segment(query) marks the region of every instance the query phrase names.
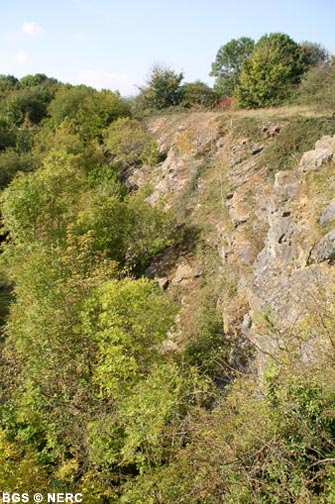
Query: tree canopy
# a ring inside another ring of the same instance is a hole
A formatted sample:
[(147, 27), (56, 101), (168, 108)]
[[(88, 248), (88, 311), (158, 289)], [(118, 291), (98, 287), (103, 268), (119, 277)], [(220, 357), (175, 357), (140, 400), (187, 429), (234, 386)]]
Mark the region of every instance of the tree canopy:
[(279, 33), (272, 33), (274, 34), (264, 35), (257, 43), (254, 50), (249, 58), (244, 60), (240, 76), (240, 82), (237, 88), (236, 93), (240, 107), (254, 108), (277, 105), (289, 97), (294, 87), (299, 83), (304, 70), (304, 66), (301, 60), (301, 54), (299, 46), (292, 38), (285, 34)]
[(158, 109), (162, 109), (179, 104), (182, 99), (181, 82), (183, 79), (183, 73), (177, 73), (173, 70), (156, 65), (152, 69), (151, 74), (145, 86), (142, 91), (145, 102), (150, 107)]
[(215, 60), (212, 64), (212, 69), (210, 75), (216, 78), (214, 87), (216, 92), (222, 96), (232, 96), (239, 82), (239, 78), (244, 60), (250, 56), (254, 49), (255, 43), (250, 37), (242, 37), (238, 39), (233, 39), (219, 49), (216, 56)]

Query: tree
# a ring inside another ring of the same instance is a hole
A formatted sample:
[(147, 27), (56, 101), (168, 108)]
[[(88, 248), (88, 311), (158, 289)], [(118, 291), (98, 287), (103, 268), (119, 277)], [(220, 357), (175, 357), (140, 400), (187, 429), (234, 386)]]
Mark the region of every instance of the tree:
[(72, 121), (73, 126), (82, 136), (86, 140), (90, 140), (101, 135), (103, 129), (107, 127), (112, 121), (120, 117), (126, 117), (130, 115), (130, 110), (119, 94), (108, 91), (103, 91), (99, 92), (87, 86), (82, 85), (78, 86), (64, 86), (59, 89), (49, 107), (49, 112), (55, 125), (59, 125), (67, 118)]
[(141, 123), (135, 119), (125, 118), (119, 118), (108, 127), (105, 134), (105, 144), (114, 161), (119, 162), (122, 167), (126, 167), (131, 165), (140, 164), (143, 152), (146, 146), (153, 142), (152, 138), (149, 133), (147, 133)]
[[(6, 150), (0, 154), (0, 189), (4, 189), (11, 181), (17, 173), (21, 171), (26, 172), (34, 170), (38, 164), (37, 160), (29, 153), (20, 153), (16, 152), (13, 148), (6, 148)], [(0, 137), (1, 140), (1, 134)]]
[(18, 79), (15, 77), (11, 75), (0, 74), (0, 92), (2, 93), (7, 92), (16, 88), (18, 83)]
[(4, 151), (7, 147), (11, 147), (15, 146), (16, 140), (16, 133), (15, 129), (13, 125), (7, 117), (3, 115), (0, 115), (0, 151)]
[(307, 41), (305, 41), (300, 44), (300, 48), (302, 61), (305, 66), (307, 70), (311, 68), (319, 65), (324, 63), (328, 63), (330, 59), (329, 51), (320, 44)]
[(246, 108), (255, 108), (278, 105), (290, 96), (294, 88), (300, 81), (301, 76), (304, 70), (304, 66), (301, 61), (299, 45), (286, 34), (278, 33), (264, 35), (257, 43), (253, 52), (250, 57), (244, 61), (241, 72), (239, 85), (237, 86), (236, 93), (239, 105)]
[(38, 86), (32, 87), (24, 87), (13, 92), (7, 99), (7, 116), (12, 123), (19, 126), (23, 123), (26, 118), (33, 124), (38, 124), (47, 114), (47, 106), (51, 99), (52, 98), (47, 96), (45, 90)]
[(155, 65), (153, 68), (149, 79), (145, 88), (140, 90), (143, 92), (145, 103), (150, 107), (158, 109), (163, 109), (172, 106), (178, 105), (182, 99), (181, 82), (183, 79), (183, 73), (177, 73), (172, 70)]
[(21, 78), (19, 82), (19, 87), (32, 87), (42, 85), (46, 87), (49, 87), (56, 86), (60, 83), (55, 78), (51, 78), (46, 75), (41, 73), (36, 73), (38, 74), (31, 75), (29, 74)]
[(40, 122), (47, 114), (47, 107), (54, 97), (57, 90), (61, 85), (56, 79), (47, 77), (45, 74), (36, 74), (34, 75), (28, 75), (15, 82), (15, 78), (10, 76), (0, 76), (0, 91), (7, 91), (7, 95), (4, 101), (5, 106), (4, 111), (12, 122), (18, 126), (22, 124), (27, 117), (31, 123), (36, 124)]
[(329, 64), (325, 63), (311, 68), (305, 75), (299, 88), (299, 93), (298, 98), (300, 103), (305, 104), (311, 104), (324, 109), (329, 109), (333, 111), (335, 110), (335, 61)]
[(212, 65), (212, 69), (210, 75), (216, 78), (214, 89), (222, 96), (231, 96), (239, 82), (239, 78), (243, 62), (249, 57), (254, 49), (255, 43), (251, 38), (245, 37), (240, 37), (242, 38), (232, 40), (220, 48)]
[(216, 95), (213, 90), (206, 84), (199, 80), (197, 81), (183, 84), (181, 89), (183, 97), (181, 104), (185, 107), (189, 108), (195, 105), (209, 106), (215, 101)]

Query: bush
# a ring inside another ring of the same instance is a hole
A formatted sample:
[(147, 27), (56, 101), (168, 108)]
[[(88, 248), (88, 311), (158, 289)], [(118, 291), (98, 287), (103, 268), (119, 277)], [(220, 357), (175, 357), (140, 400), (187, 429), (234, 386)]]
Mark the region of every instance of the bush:
[(323, 64), (311, 69), (305, 76), (299, 88), (298, 99), (302, 104), (308, 104), (315, 105), (321, 108), (335, 110), (335, 60), (330, 64)]
[(0, 189), (5, 188), (12, 180), (19, 171), (25, 171), (23, 172), (33, 171), (36, 167), (37, 163), (31, 154), (27, 153), (21, 154), (17, 153), (14, 149), (9, 148), (0, 155)]
[(71, 120), (74, 126), (84, 139), (89, 140), (101, 135), (103, 130), (113, 121), (121, 117), (126, 117), (130, 115), (130, 111), (128, 106), (123, 100), (118, 93), (113, 93), (110, 91), (104, 91), (98, 92), (91, 88), (81, 85), (82, 86), (71, 87), (65, 86), (59, 89), (54, 99), (49, 106), (49, 112), (55, 125), (61, 124), (66, 119)]
[(140, 122), (134, 119), (126, 118), (120, 118), (110, 125), (105, 134), (105, 144), (113, 160), (126, 167), (135, 164), (141, 164), (143, 157), (152, 161), (151, 150), (153, 142), (152, 138), (149, 133), (147, 133)]
[(214, 91), (208, 86), (204, 83), (200, 81), (195, 82), (183, 84), (182, 89), (183, 98), (182, 99), (181, 105), (187, 108), (191, 108), (193, 106), (198, 105), (206, 107), (211, 106), (215, 101), (217, 97)]

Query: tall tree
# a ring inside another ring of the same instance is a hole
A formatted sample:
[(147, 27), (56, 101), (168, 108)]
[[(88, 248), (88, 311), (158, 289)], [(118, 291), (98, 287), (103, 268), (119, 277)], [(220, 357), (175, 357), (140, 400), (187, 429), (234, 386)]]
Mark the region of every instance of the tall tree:
[(231, 96), (239, 82), (239, 78), (243, 63), (251, 54), (254, 49), (255, 43), (251, 38), (246, 37), (242, 37), (238, 39), (233, 39), (218, 50), (215, 61), (212, 64), (212, 69), (209, 75), (216, 78), (214, 88), (221, 96)]
[(307, 70), (313, 67), (320, 65), (320, 64), (329, 62), (330, 58), (329, 51), (320, 44), (307, 41), (305, 41), (300, 44), (300, 48), (302, 60)]
[(181, 82), (183, 79), (183, 73), (177, 73), (174, 71), (157, 65), (152, 68), (151, 75), (144, 89), (142, 90), (146, 104), (150, 107), (158, 109), (162, 109), (179, 104), (182, 99)]
[(265, 35), (258, 41), (253, 52), (249, 58), (244, 60), (240, 77), (240, 82), (237, 88), (236, 93), (240, 107), (255, 108), (277, 105), (281, 103), (290, 96), (291, 92), (299, 82), (304, 70), (304, 66), (301, 60), (301, 52), (298, 44), (286, 34), (278, 33)]

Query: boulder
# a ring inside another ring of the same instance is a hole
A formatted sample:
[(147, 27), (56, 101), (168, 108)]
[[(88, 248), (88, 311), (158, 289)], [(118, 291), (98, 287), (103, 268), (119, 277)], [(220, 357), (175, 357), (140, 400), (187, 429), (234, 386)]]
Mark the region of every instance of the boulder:
[(323, 237), (311, 251), (310, 256), (308, 260), (308, 264), (319, 263), (326, 261), (330, 263), (334, 263), (335, 259), (335, 229), (333, 229)]
[(174, 284), (178, 284), (186, 280), (188, 280), (194, 277), (193, 269), (191, 267), (187, 262), (181, 262), (178, 266), (173, 279), (172, 282)]
[(331, 162), (334, 157), (334, 153), (327, 148), (325, 149), (319, 149), (308, 151), (304, 153), (299, 164), (299, 170), (305, 173), (319, 170), (322, 166), (327, 164)]
[(202, 269), (201, 271), (200, 267), (196, 266), (193, 271), (193, 274), (194, 278), (200, 278), (202, 275)]
[(320, 222), (321, 226), (325, 227), (331, 222), (335, 219), (335, 200), (332, 201), (332, 202), (325, 207), (322, 213), (320, 218)]
[(327, 135), (318, 140), (315, 144), (315, 149), (318, 150), (327, 149), (333, 152), (334, 154), (335, 150), (335, 137), (334, 137)]

